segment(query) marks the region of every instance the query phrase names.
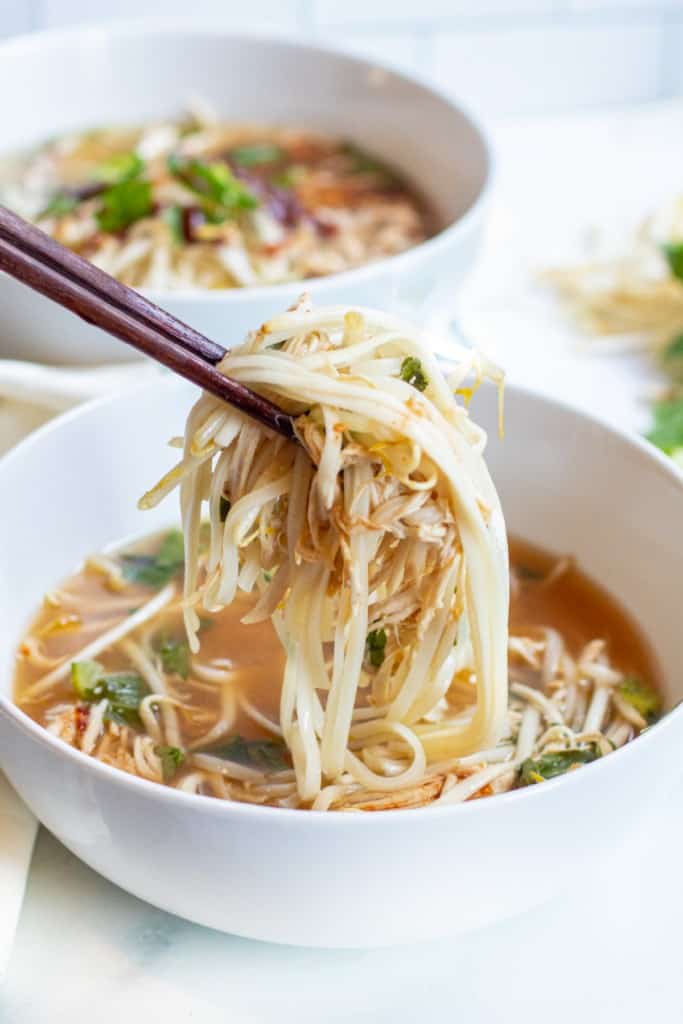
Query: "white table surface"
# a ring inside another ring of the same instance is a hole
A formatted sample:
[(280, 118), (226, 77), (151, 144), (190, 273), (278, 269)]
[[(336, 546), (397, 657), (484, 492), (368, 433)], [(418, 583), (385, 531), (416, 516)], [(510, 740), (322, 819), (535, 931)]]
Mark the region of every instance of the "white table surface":
[[(571, 894), (525, 916), (463, 938), (410, 948), (359, 952), (288, 949), (225, 936), (179, 920), (130, 897), (83, 866), (43, 829), (39, 834), (16, 941), (0, 1003), (1, 1024), (114, 1024), (146, 1020), (165, 1024), (282, 1021), (342, 1021), (403, 1022), (452, 1020), (472, 1024), (550, 1019), (557, 1024), (585, 1019), (602, 1024), (680, 1020), (683, 1014), (679, 940), (683, 910), (680, 864), (683, 860), (682, 785), (672, 795), (669, 807), (640, 849), (626, 848), (589, 891)], [(626, 427), (641, 429), (647, 419), (644, 397), (653, 380), (643, 358), (594, 355), (561, 323), (551, 305), (528, 284), (532, 269), (575, 252), (586, 224), (636, 219), (652, 205), (678, 193), (683, 185), (683, 105), (557, 118), (495, 125), (499, 169), (487, 249), (463, 301), (462, 322), (506, 368), (510, 378), (566, 397)], [(576, 857), (591, 857), (591, 822), (576, 822)]]

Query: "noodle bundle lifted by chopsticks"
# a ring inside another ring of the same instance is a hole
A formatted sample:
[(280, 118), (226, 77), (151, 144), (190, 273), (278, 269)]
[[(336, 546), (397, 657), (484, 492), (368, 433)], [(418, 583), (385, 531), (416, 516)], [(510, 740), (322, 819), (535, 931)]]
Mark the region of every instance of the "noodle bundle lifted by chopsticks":
[[(329, 806), (348, 782), (377, 794), (423, 784), (431, 764), (494, 747), (507, 729), (507, 662), (508, 566), (505, 530), (499, 502), (483, 458), (486, 437), (453, 392), (468, 396), (466, 377), (501, 376), (476, 352), (452, 346), (458, 363), (447, 381), (421, 332), (407, 322), (372, 310), (336, 307), (314, 310), (304, 297), (296, 308), (269, 321), (226, 356), (219, 368), (292, 413), (301, 446), (288, 442), (209, 395), (202, 395), (187, 417), (182, 460), (140, 503), (149, 508), (179, 484), (186, 557), (185, 622), (192, 649), (198, 650), (199, 609), (215, 611), (231, 603), (239, 590), (255, 596), (247, 623), (271, 617), (286, 654), (279, 724), (293, 761), (299, 798), (317, 807)], [(208, 545), (201, 527), (206, 508), (210, 525)]]

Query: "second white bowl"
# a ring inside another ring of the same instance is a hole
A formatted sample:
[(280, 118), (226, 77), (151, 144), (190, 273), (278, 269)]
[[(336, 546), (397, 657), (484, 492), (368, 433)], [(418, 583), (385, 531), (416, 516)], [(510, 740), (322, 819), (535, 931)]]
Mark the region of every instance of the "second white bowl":
[[(306, 289), (318, 305), (348, 302), (393, 310), (409, 308), (417, 315), (427, 302), (452, 302), (456, 288), (472, 264), (481, 237), (491, 158), (482, 132), (454, 101), (404, 75), (331, 50), (277, 39), (235, 36), (223, 30), (180, 24), (143, 22), (25, 36), (0, 44), (0, 94), (13, 97), (3, 114), (2, 151), (6, 153), (73, 130), (116, 122), (132, 123), (176, 115), (188, 96), (202, 96), (226, 119), (299, 125), (353, 140), (404, 173), (422, 191), (444, 228), (435, 237), (399, 255), (348, 272), (292, 284), (217, 291), (147, 292), (152, 300), (228, 348), (243, 339), (248, 330), (286, 308)], [(4, 275), (0, 273), (0, 303), (4, 312), (0, 356), (56, 363), (98, 363), (132, 358), (132, 350)]]

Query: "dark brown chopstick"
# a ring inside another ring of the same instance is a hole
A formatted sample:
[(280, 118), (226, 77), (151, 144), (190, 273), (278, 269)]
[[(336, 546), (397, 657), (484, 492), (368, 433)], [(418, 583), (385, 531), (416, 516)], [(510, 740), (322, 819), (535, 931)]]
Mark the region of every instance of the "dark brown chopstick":
[(180, 375), (239, 409), (285, 437), (295, 437), (290, 416), (269, 401), (238, 382), (224, 376), (214, 366), (226, 355), (226, 350), (62, 245), (4, 207), (0, 206), (0, 269), (73, 312), (81, 318), (131, 345)]

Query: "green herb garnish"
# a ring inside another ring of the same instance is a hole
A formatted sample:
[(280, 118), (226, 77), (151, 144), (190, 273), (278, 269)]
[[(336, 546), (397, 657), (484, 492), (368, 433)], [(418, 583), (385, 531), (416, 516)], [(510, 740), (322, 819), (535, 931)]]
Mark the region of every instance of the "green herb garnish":
[(188, 678), (190, 663), (190, 651), (189, 646), (185, 640), (175, 640), (165, 634), (159, 639), (157, 647), (162, 663), (165, 672), (178, 675), (184, 679)]
[(258, 200), (246, 186), (233, 175), (227, 164), (219, 162), (205, 163), (197, 159), (185, 159), (173, 154), (168, 159), (168, 169), (186, 187), (202, 198), (206, 215), (215, 222), (220, 222), (243, 210), (254, 209), (258, 204)]
[(683, 332), (674, 337), (667, 345), (662, 354), (662, 360), (666, 363), (672, 360), (676, 361), (683, 358)]
[(284, 770), (290, 767), (285, 745), (282, 741), (273, 739), (263, 740), (246, 740), (240, 735), (236, 735), (224, 743), (205, 750), (203, 752), (217, 757), (250, 767), (254, 767), (264, 771), (277, 771)]
[(661, 700), (655, 689), (635, 676), (626, 676), (617, 689), (619, 694), (650, 724), (657, 720), (661, 711)]
[(362, 150), (352, 143), (345, 143), (343, 147), (343, 151), (352, 162), (352, 171), (359, 173), (366, 173), (378, 175), (383, 179), (386, 184), (393, 184), (397, 181), (395, 177), (385, 164)]
[(661, 352), (659, 356), (659, 361), (662, 368), (672, 379), (678, 385), (683, 385), (683, 332), (673, 338), (665, 347)]
[(123, 565), (123, 576), (129, 581), (155, 587), (161, 587), (182, 569), (184, 564), (184, 557), (183, 534), (178, 530), (173, 530), (166, 533), (162, 541), (157, 555), (133, 554), (123, 554), (121, 558)]
[(645, 437), (667, 454), (672, 455), (683, 446), (683, 398), (675, 399), (657, 401), (653, 406), (654, 425)]
[(305, 166), (298, 164), (292, 164), (271, 177), (272, 184), (278, 187), (287, 189), (292, 188), (301, 183), (306, 176), (307, 171)]
[(167, 783), (171, 781), (177, 773), (185, 758), (184, 751), (178, 747), (161, 745), (154, 748), (155, 752), (161, 761), (163, 782)]
[(234, 148), (230, 150), (230, 158), (240, 166), (249, 167), (275, 163), (282, 160), (285, 155), (284, 151), (278, 145), (267, 143), (261, 143), (259, 144), (245, 145)]
[(116, 185), (139, 177), (145, 169), (145, 162), (133, 151), (112, 156), (97, 167), (93, 174), (94, 178), (109, 185)]
[(387, 638), (384, 628), (368, 632), (366, 644), (368, 655), (368, 659), (373, 667), (380, 667), (384, 661)]
[(424, 372), (421, 362), (418, 358), (407, 356), (403, 361), (401, 365), (400, 378), (422, 392), (427, 388), (429, 381)]
[(95, 661), (71, 662), (71, 676), (73, 687), (77, 694), (81, 699), (90, 701), (96, 699), (93, 695), (93, 689), (103, 671), (101, 664)]
[(683, 241), (680, 242), (663, 244), (662, 250), (672, 275), (679, 280), (683, 281)]
[(129, 671), (106, 673), (101, 664), (95, 661), (72, 662), (71, 671), (73, 688), (81, 700), (92, 703), (105, 699), (109, 702), (105, 717), (121, 725), (130, 725), (138, 728), (142, 725), (139, 714), (139, 706), (142, 700), (150, 691), (142, 677), (137, 672)]
[(537, 759), (531, 758), (526, 759), (520, 766), (519, 782), (521, 786), (525, 786), (549, 780), (565, 773), (580, 765), (594, 761), (600, 756), (596, 746), (592, 744), (590, 747), (560, 751), (543, 755)]
[(152, 186), (150, 182), (133, 179), (114, 185), (102, 194), (99, 210), (96, 215), (99, 226), (103, 231), (111, 233), (125, 229), (138, 220), (150, 214), (153, 210), (152, 191)]
[(78, 199), (74, 196), (67, 193), (57, 193), (52, 198), (48, 204), (38, 215), (38, 219), (53, 216), (59, 217), (71, 212), (78, 204)]
[(185, 239), (183, 225), (183, 208), (179, 205), (174, 205), (165, 208), (162, 213), (162, 218), (168, 227), (173, 240), (177, 243), (182, 243)]

